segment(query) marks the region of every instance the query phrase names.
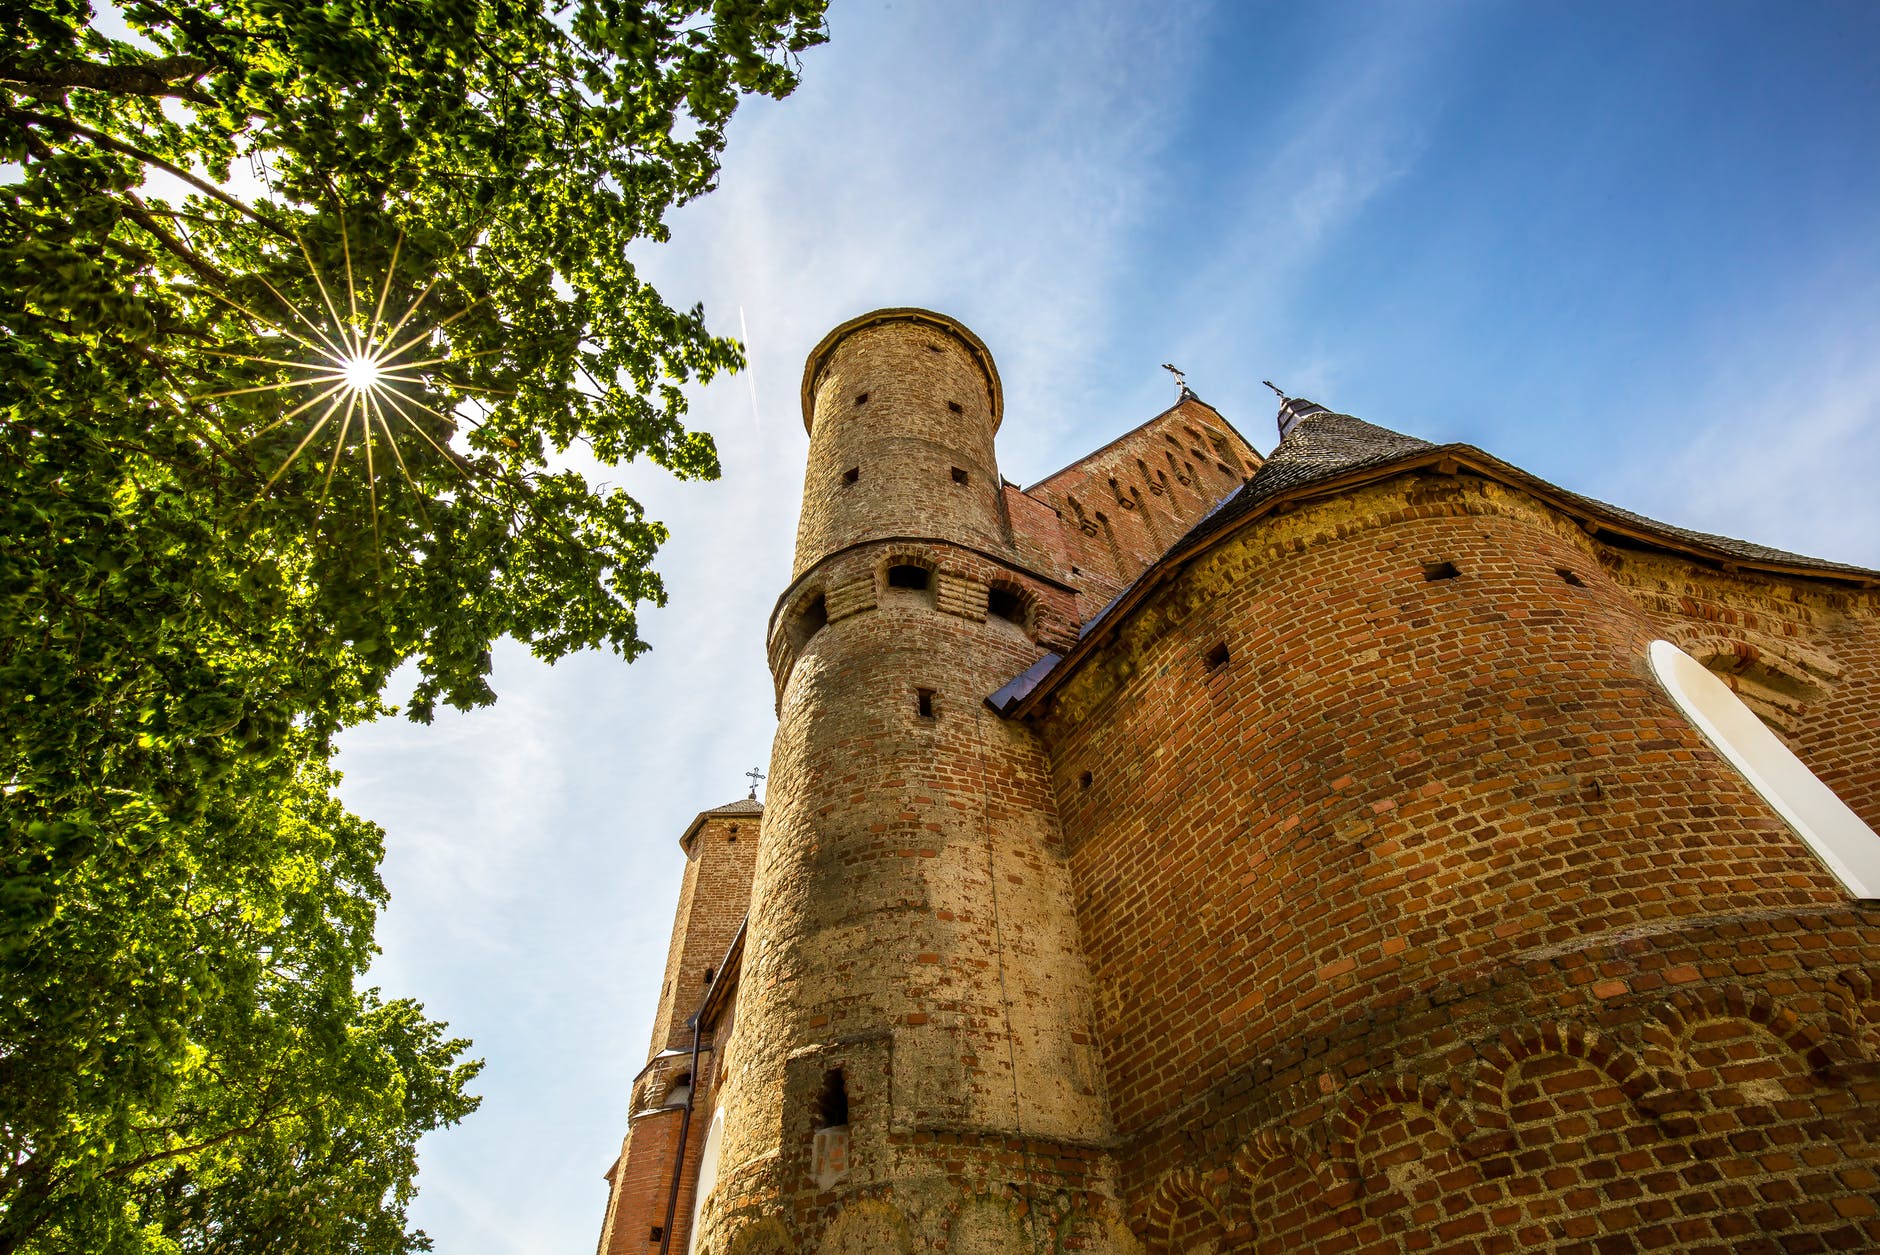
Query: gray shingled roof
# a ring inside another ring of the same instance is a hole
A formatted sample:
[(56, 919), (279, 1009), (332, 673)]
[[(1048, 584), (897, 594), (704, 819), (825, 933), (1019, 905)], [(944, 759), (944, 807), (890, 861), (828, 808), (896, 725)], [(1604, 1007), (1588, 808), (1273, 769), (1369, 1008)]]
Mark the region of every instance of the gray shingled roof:
[(699, 812), (678, 840), (682, 847), (687, 846), (693, 836), (708, 819), (716, 817), (739, 816), (760, 817), (763, 813), (763, 804), (754, 798), (747, 797)]
[[(1437, 445), (1370, 424), (1352, 416), (1314, 409), (1305, 413), (1256, 474), (1239, 492), (1201, 521), (1172, 549), (1180, 550), (1222, 530), (1274, 497), (1355, 471), (1383, 466), (1420, 454), (1454, 453), (1458, 458), (1494, 468), (1516, 483), (1543, 491), (1568, 506), (1577, 505), (1592, 515), (1676, 542), (1681, 542), (1749, 561), (1860, 575), (1875, 574), (1865, 568), (1824, 560), (1735, 539), (1678, 527), (1560, 488), (1465, 444)], [(1295, 400), (1289, 403), (1301, 409), (1312, 404)]]
[(714, 816), (737, 815), (757, 815), (763, 813), (763, 804), (754, 798), (746, 797), (705, 811), (700, 814)]
[[(1606, 526), (1675, 548), (1695, 548), (1725, 558), (1847, 577), (1880, 577), (1880, 572), (1666, 524), (1560, 488), (1467, 444), (1434, 444), (1382, 428), (1349, 415), (1330, 412), (1309, 401), (1291, 397), (1282, 405), (1282, 418), (1297, 418), (1272, 455), (1240, 490), (1213, 509), (1139, 577), (1081, 626), (1079, 644), (1067, 656), (1073, 670), (1085, 652), (1081, 641), (1114, 613), (1135, 603), (1163, 573), (1172, 556), (1182, 562), (1211, 537), (1220, 534), (1277, 497), (1369, 469), (1383, 471), (1397, 463), (1428, 465), (1446, 456), (1529, 491), (1587, 519), (1593, 526)], [(1007, 714), (1028, 703), (1038, 689), (1052, 690), (1067, 672), (1059, 655), (1048, 654), (987, 699), (994, 709)]]

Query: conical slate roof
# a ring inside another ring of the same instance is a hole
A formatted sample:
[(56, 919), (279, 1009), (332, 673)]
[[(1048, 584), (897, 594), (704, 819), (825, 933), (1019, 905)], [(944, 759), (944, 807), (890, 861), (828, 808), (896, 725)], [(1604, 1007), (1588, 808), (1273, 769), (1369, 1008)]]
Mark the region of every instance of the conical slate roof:
[(1646, 544), (1729, 562), (1738, 560), (1799, 574), (1818, 574), (1872, 587), (1880, 572), (1666, 524), (1563, 489), (1466, 444), (1435, 444), (1382, 428), (1349, 415), (1334, 413), (1301, 398), (1286, 398), (1280, 413), (1286, 433), (1274, 452), (1240, 490), (1217, 506), (1161, 557), (1082, 626), (1078, 643), (1066, 655), (1048, 654), (987, 699), (1000, 713), (1023, 715), (1078, 666), (1091, 649), (1086, 643), (1096, 628), (1129, 611), (1172, 569), (1176, 569), (1211, 541), (1244, 520), (1249, 522), (1274, 500), (1336, 479), (1356, 483), (1394, 473), (1392, 469), (1438, 468), (1449, 474), (1463, 467), (1531, 493), (1580, 519), (1590, 532), (1607, 532)]
[[(1350, 416), (1316, 408), (1303, 414), (1245, 487), (1193, 531), (1190, 538), (1210, 532), (1247, 513), (1253, 506), (1287, 491), (1363, 467), (1392, 462), (1405, 456), (1437, 448), (1429, 442), (1403, 435)], [(1301, 408), (1313, 404), (1295, 399), (1287, 404)]]
[(1672, 525), (1560, 488), (1463, 443), (1438, 445), (1383, 428), (1346, 414), (1328, 412), (1308, 401), (1292, 399), (1285, 403), (1300, 415), (1276, 450), (1243, 488), (1195, 526), (1172, 550), (1181, 550), (1224, 529), (1275, 497), (1356, 471), (1437, 453), (1449, 454), (1496, 477), (1542, 493), (1568, 509), (1616, 524), (1619, 530), (1711, 551), (1723, 557), (1831, 573), (1872, 575), (1867, 569)]

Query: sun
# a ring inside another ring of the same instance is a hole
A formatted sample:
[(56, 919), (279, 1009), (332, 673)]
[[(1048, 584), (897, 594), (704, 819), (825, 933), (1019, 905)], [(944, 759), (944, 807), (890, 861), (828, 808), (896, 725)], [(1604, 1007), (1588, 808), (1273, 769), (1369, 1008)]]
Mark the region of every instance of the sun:
[(370, 391), (378, 386), (382, 373), (381, 362), (376, 357), (361, 353), (347, 356), (341, 359), (338, 365), (346, 387), (356, 393)]
[[(259, 279), (280, 307), (273, 315), (212, 290), (210, 294), (240, 313), (252, 325), (285, 337), (299, 347), (286, 358), (204, 349), (210, 355), (285, 369), (285, 377), (272, 382), (211, 391), (189, 397), (191, 404), (251, 393), (303, 393), (303, 398), (247, 437), (250, 442), (297, 420), (305, 425), (294, 448), (271, 473), (261, 491), (267, 494), (324, 432), (332, 442), (331, 452), (311, 455), (326, 465), (319, 498), (324, 502), (343, 457), (360, 456), (377, 533), (380, 470), (392, 466), (416, 490), (398, 435), (415, 436), (465, 477), (465, 464), (444, 442), (460, 422), (477, 423), (461, 406), (472, 401), (488, 409), (494, 399), (514, 394), (447, 376), (440, 368), (501, 351), (453, 353), (440, 337), (452, 324), (485, 302), (480, 299), (438, 320), (424, 317), (421, 310), (443, 276), (435, 269), (400, 315), (387, 308), (405, 237), (400, 234), (373, 303), (353, 273), (350, 239), (341, 213), (341, 240), (346, 255), (342, 298), (337, 300), (297, 231), (292, 232), (320, 295), (316, 307), (298, 306), (266, 279)], [(440, 387), (450, 395), (471, 394), (447, 412), (418, 399), (426, 387)]]

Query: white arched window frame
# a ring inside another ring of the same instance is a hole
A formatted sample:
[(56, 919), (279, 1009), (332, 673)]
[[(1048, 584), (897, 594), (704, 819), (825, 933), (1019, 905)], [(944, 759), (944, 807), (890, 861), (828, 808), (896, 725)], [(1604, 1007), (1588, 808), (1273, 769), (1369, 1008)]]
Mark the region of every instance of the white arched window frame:
[(722, 1106), (715, 1112), (707, 1133), (701, 1152), (690, 1226), (688, 1232), (687, 1253), (696, 1251), (698, 1245), (699, 1221), (704, 1204), (716, 1186), (724, 1117)]
[(1854, 897), (1880, 900), (1880, 837), (1830, 789), (1714, 674), (1669, 641), (1657, 640), (1648, 647), (1652, 670), (1679, 708), (1770, 805), (1787, 821)]

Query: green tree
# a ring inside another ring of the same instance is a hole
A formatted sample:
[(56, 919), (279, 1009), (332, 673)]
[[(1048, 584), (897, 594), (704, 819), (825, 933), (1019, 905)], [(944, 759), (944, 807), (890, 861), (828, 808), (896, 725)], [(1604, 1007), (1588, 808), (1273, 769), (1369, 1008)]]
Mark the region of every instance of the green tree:
[(821, 0), (582, 0), (545, 11), (537, 0), (128, 0), (119, 13), (137, 40), (108, 38), (83, 0), (10, 0), (0, 48), (0, 593), (0, 1251), (405, 1251), (429, 1246), (405, 1224), (418, 1136), (464, 1117), (476, 1063), (413, 1003), (355, 988), (373, 953), (382, 834), (332, 800), (331, 739), (345, 725), (387, 712), (380, 696), (394, 668), (416, 663), (410, 717), (487, 703), (490, 646), (507, 633), (547, 658), (598, 645), (637, 655), (636, 605), (664, 599), (650, 560), (664, 533), (625, 492), (593, 486), (559, 456), (580, 441), (604, 464), (645, 457), (683, 477), (717, 474), (710, 438), (686, 429), (682, 385), (740, 365), (738, 346), (707, 331), (701, 310), (675, 311), (636, 275), (629, 246), (665, 238), (664, 214), (713, 186), (731, 112), (745, 93), (782, 97), (795, 87), (798, 52), (822, 40)]

